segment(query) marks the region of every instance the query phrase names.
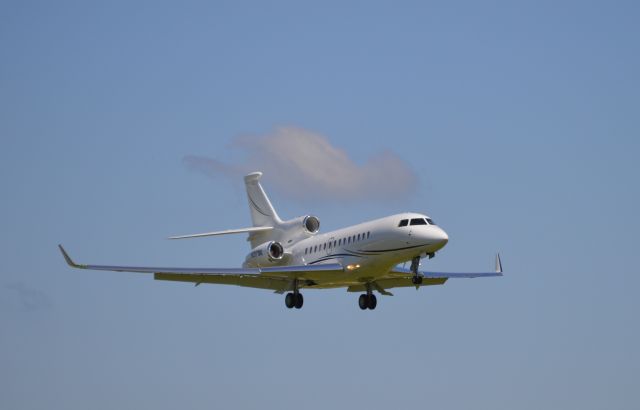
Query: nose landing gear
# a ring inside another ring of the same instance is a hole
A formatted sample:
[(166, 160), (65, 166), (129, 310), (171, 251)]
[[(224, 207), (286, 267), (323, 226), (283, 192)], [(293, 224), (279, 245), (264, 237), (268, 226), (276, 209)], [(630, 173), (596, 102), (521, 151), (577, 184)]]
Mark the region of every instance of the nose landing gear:
[(420, 262), (420, 256), (417, 256), (412, 259), (410, 270), (414, 275), (412, 278), (412, 283), (417, 286), (423, 283), (423, 279), (422, 275), (419, 274), (418, 270)]

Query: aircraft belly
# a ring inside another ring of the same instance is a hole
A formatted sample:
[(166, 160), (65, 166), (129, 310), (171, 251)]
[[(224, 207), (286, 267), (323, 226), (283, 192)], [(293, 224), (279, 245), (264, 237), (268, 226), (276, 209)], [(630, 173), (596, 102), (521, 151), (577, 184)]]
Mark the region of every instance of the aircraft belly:
[[(340, 261), (346, 269), (342, 272), (308, 272), (299, 277), (299, 279), (312, 281), (313, 285), (302, 287), (309, 288), (333, 288), (350, 286), (379, 278), (386, 277), (393, 264), (385, 263), (380, 263), (381, 261), (361, 258), (357, 259), (346, 258)], [(353, 265), (353, 269), (346, 268)]]

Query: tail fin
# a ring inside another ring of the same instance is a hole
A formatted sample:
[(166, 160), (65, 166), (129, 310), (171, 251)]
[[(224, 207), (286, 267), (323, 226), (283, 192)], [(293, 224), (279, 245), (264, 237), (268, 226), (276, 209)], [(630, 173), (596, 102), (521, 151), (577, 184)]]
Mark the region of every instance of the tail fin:
[(276, 212), (261, 185), (259, 181), (262, 176), (262, 172), (253, 172), (244, 177), (250, 210), (253, 224), (254, 227), (265, 227), (267, 226), (274, 227), (278, 225), (282, 222)]

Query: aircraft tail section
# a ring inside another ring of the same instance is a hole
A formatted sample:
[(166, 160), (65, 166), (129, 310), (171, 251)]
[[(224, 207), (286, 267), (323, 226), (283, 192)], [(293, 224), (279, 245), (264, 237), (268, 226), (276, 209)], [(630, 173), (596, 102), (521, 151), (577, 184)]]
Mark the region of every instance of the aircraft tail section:
[[(253, 227), (270, 227), (275, 228), (280, 226), (282, 222), (261, 185), (259, 181), (262, 176), (262, 172), (253, 172), (244, 177), (249, 206)], [(249, 233), (248, 240), (253, 248), (269, 240), (273, 239), (274, 235), (274, 231), (258, 231)]]
[(244, 177), (253, 226), (256, 227), (275, 227), (282, 223), (274, 208), (261, 185), (259, 181), (262, 176), (262, 172), (254, 172)]
[(252, 221), (252, 227), (194, 234), (175, 236), (168, 237), (171, 239), (181, 239), (206, 237), (231, 234), (245, 233), (249, 234), (248, 240), (253, 248), (265, 242), (272, 240), (276, 240), (281, 236), (278, 232), (283, 223), (277, 214), (266, 194), (259, 181), (262, 175), (262, 172), (254, 172), (244, 177)]

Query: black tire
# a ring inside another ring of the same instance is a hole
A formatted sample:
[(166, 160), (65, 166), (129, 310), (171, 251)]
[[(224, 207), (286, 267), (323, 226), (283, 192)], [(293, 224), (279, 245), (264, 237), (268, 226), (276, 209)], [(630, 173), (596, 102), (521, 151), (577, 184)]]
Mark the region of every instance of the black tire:
[(418, 285), (422, 284), (423, 280), (424, 279), (420, 276), (415, 276), (413, 277), (412, 278), (412, 282), (414, 285)]
[(361, 294), (358, 300), (358, 303), (361, 310), (366, 310), (368, 307), (368, 299), (366, 294)]
[(303, 295), (299, 293), (297, 295), (296, 293), (295, 308), (297, 309), (301, 309), (303, 305), (304, 301)]
[(288, 292), (285, 298), (285, 303), (286, 307), (290, 309), (294, 307), (295, 305), (295, 298), (294, 294), (290, 292), (289, 294)]
[(368, 296), (368, 307), (370, 310), (374, 310), (376, 308), (377, 304), (377, 299), (374, 293)]

